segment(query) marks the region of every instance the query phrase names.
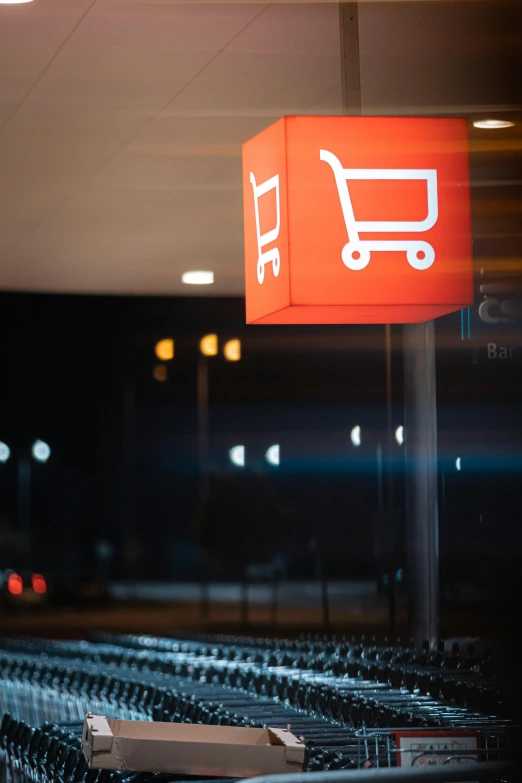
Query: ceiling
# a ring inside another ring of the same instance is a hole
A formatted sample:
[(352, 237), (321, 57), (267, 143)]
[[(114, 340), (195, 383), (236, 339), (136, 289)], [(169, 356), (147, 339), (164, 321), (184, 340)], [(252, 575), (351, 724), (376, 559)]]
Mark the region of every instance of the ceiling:
[[(243, 294), (243, 248), (241, 192), (241, 143), (285, 113), (342, 113), (339, 7), (337, 2), (208, 2), (168, 0), (38, 0), (19, 6), (0, 5), (0, 290), (120, 294)], [(359, 2), (362, 101), (364, 112), (502, 114), (519, 111), (518, 34), (515, 17), (520, 3), (501, 0), (417, 2)], [(481, 263), (493, 259), (516, 264), (520, 254), (520, 212), (522, 187), (520, 115), (513, 114), (520, 122), (507, 132), (472, 132), (476, 239)], [(182, 271), (197, 268), (215, 270), (215, 284), (204, 289), (181, 284)]]

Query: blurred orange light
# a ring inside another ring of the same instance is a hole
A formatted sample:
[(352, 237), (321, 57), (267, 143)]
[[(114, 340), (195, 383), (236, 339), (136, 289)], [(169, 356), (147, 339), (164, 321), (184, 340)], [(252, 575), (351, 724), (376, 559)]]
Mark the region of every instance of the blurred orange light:
[(15, 573), (11, 573), (8, 578), (7, 583), (7, 588), (9, 593), (16, 596), (21, 595), (23, 591), (23, 580), (19, 575)]
[(47, 590), (47, 586), (45, 578), (40, 574), (33, 574), (32, 579), (32, 586), (35, 593), (42, 595), (46, 594)]
[(155, 353), (158, 359), (164, 361), (168, 361), (174, 359), (174, 339), (167, 338), (158, 342), (155, 347)]
[(218, 336), (215, 334), (208, 334), (201, 339), (200, 344), (200, 350), (203, 355), (209, 357), (217, 355), (218, 351)]
[(223, 352), (225, 357), (227, 361), (239, 361), (241, 358), (241, 343), (239, 339), (234, 339), (229, 341), (224, 345)]
[(165, 382), (168, 376), (168, 372), (167, 368), (165, 364), (159, 364), (154, 367), (153, 374), (154, 379), (158, 382)]

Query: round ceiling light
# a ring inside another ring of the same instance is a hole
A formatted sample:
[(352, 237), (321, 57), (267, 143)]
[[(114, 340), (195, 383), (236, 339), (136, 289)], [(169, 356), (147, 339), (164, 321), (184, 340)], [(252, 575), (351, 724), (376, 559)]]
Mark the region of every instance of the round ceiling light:
[(238, 445), (233, 447), (229, 451), (229, 458), (232, 463), (233, 464), (238, 467), (245, 467), (245, 449), (244, 445)]
[(40, 440), (36, 440), (32, 447), (32, 453), (34, 458), (39, 462), (45, 463), (49, 458), (51, 454), (51, 450), (48, 444)]
[(474, 121), (473, 123), (474, 127), (482, 129), (500, 129), (514, 126), (515, 123), (507, 120), (493, 119), (483, 119), (485, 120)]
[(194, 270), (183, 273), (182, 278), (182, 282), (186, 284), (193, 285), (208, 285), (214, 283), (214, 274), (212, 271), (198, 270)]

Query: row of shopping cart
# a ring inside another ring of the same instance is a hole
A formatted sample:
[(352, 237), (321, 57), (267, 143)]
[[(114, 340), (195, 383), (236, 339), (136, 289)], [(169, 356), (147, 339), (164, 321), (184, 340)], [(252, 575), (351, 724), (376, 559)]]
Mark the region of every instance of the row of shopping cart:
[[(131, 772), (89, 770), (81, 749), (83, 722), (58, 723), (48, 722), (39, 727), (31, 727), (24, 722), (5, 715), (0, 728), (0, 760), (3, 760), (7, 783), (169, 783), (173, 777), (166, 775), (157, 775)], [(204, 783), (193, 778), (192, 783)], [(226, 783), (215, 779), (212, 783)]]
[[(296, 643), (239, 639), (173, 639), (145, 636), (104, 636), (88, 642), (53, 642), (37, 640), (5, 640), (0, 643), (0, 710), (35, 731), (47, 722), (79, 725), (88, 711), (114, 718), (204, 723), (218, 725), (288, 727), (306, 741), (308, 770), (354, 769), (462, 760), (498, 760), (512, 756), (517, 730), (499, 702), (495, 678), (480, 673), (482, 660), (462, 670), (440, 668), (435, 674), (432, 666), (396, 661), (407, 654), (403, 648), (357, 642), (315, 640)], [(483, 710), (444, 697), (440, 692), (437, 698), (420, 687), (424, 678), (473, 684), (469, 692), (494, 693), (496, 710)], [(327, 661), (342, 657), (349, 666), (357, 664), (357, 670), (335, 674)], [(391, 682), (390, 671), (404, 669), (400, 683)], [(321, 669), (309, 665), (319, 657), (324, 659)], [(286, 654), (294, 660), (282, 663)]]

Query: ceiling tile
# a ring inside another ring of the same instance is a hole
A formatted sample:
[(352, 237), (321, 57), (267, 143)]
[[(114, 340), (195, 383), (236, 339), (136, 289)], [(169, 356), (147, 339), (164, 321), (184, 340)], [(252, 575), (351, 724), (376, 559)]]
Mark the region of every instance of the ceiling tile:
[(23, 176), (19, 170), (15, 172), (0, 165), (0, 178), (3, 186), (0, 192), (0, 223), (3, 234), (7, 228), (29, 224), (37, 223), (58, 206), (68, 195), (74, 182), (71, 178)]
[(339, 12), (338, 2), (323, 3), (308, 2), (297, 5), (271, 3), (255, 21), (230, 44), (230, 51), (272, 52), (300, 54), (306, 57), (315, 53), (329, 54), (339, 49), (340, 43)]
[(50, 47), (55, 50), (65, 41), (84, 14), (92, 4), (92, 0), (37, 0), (37, 2), (21, 6), (0, 6), (0, 50), (13, 50), (20, 49)]
[(6, 75), (0, 72), (0, 100), (16, 102), (20, 101), (24, 98), (34, 82), (34, 77), (29, 75)]
[(282, 80), (278, 82), (231, 80), (216, 81), (210, 84), (203, 79), (198, 79), (177, 96), (168, 107), (168, 111), (173, 114), (182, 114), (186, 111), (200, 110), (206, 112), (215, 109), (222, 113), (232, 110), (252, 110), (257, 112), (261, 109), (278, 115), (300, 111), (318, 99), (332, 85), (328, 82), (305, 81), (293, 82)]
[(239, 147), (247, 139), (253, 136), (278, 119), (279, 115), (274, 114), (272, 118), (264, 118), (244, 116), (224, 117), (197, 117), (171, 116), (163, 112), (162, 115), (152, 120), (147, 125), (136, 137), (133, 144), (140, 145), (161, 146), (171, 144), (176, 145), (201, 145), (205, 147), (216, 145), (222, 145), (226, 147), (235, 146)]
[(309, 107), (309, 111), (315, 114), (326, 115), (330, 114), (334, 115), (343, 114), (342, 86), (339, 82), (326, 91)]
[(50, 76), (65, 75), (71, 78), (125, 80), (149, 81), (178, 83), (190, 80), (201, 70), (213, 55), (211, 52), (200, 51), (196, 52), (171, 50), (158, 48), (148, 49), (143, 48), (137, 49), (121, 47), (94, 46), (89, 48), (68, 45), (59, 54), (49, 70)]
[(0, 46), (0, 73), (3, 76), (31, 76), (35, 78), (40, 75), (41, 71), (49, 62), (55, 53), (55, 47), (34, 45), (32, 46)]
[(151, 108), (147, 109), (136, 107), (95, 106), (74, 104), (70, 105), (57, 103), (43, 102), (29, 99), (17, 109), (9, 124), (10, 129), (15, 130), (24, 127), (32, 127), (35, 133), (46, 133), (50, 129), (56, 128), (73, 130), (82, 133), (94, 128), (116, 127), (124, 128), (129, 138), (155, 115), (157, 111)]
[(206, 69), (202, 77), (207, 83), (222, 80), (232, 80), (290, 82), (309, 80), (326, 81), (333, 83), (339, 81), (341, 70), (340, 57), (337, 52), (325, 54), (310, 54), (306, 56), (302, 54), (271, 52), (254, 52), (250, 53), (226, 51), (218, 56)]
[(72, 41), (75, 45), (87, 46), (130, 47), (136, 49), (160, 49), (188, 51), (217, 51), (224, 47), (254, 19), (262, 8), (242, 3), (221, 4), (217, 5), (208, 4), (130, 3), (99, 2), (74, 34)]
[[(6, 122), (0, 145), (0, 288), (108, 293), (209, 295), (243, 293), (243, 242), (240, 144), (286, 113), (340, 114), (341, 101), (338, 3), (283, 0), (274, 2), (201, 0), (75, 0), (41, 0), (21, 7), (0, 6), (0, 124)], [(360, 3), (364, 107), (368, 113), (389, 106), (402, 113), (429, 103), (463, 101), (510, 99), (515, 81), (503, 78), (498, 40), (512, 59), (518, 47), (518, 27), (496, 12), (493, 37), (475, 31), (492, 7), (507, 7), (506, 0), (486, 3)], [(520, 255), (518, 163), (520, 143), (518, 126), (500, 137), (472, 136), (475, 180), (483, 189), (473, 200), (480, 258)], [(205, 264), (216, 270), (216, 284), (203, 291), (181, 285), (181, 271)], [(501, 199), (492, 194), (488, 181), (496, 181)], [(468, 26), (470, 6), (480, 9)], [(434, 57), (430, 34), (440, 41)], [(484, 43), (497, 53), (484, 58)], [(412, 77), (411, 58), (419, 65)], [(449, 38), (440, 31), (454, 30)]]
[(32, 92), (31, 97), (33, 101), (99, 106), (139, 108), (163, 108), (175, 94), (183, 88), (184, 82), (178, 83), (169, 79), (157, 80), (115, 79), (110, 77), (97, 79), (88, 77), (72, 77), (64, 75), (49, 75), (45, 76)]
[(0, 99), (0, 126), (3, 125), (14, 112), (16, 112), (18, 105), (18, 101), (6, 100)]
[(224, 165), (221, 157), (213, 155), (183, 154), (180, 149), (180, 154), (175, 155), (161, 154), (137, 154), (127, 151), (118, 155), (106, 165), (102, 171), (93, 179), (92, 184), (103, 188), (125, 189), (162, 190), (191, 188), (196, 185), (205, 183), (218, 170)]
[[(121, 147), (125, 139), (119, 129), (102, 129), (88, 140), (61, 132), (54, 137), (52, 133), (42, 134), (36, 139), (31, 129), (24, 128), (17, 134), (10, 133), (0, 146), (0, 167), (13, 175), (17, 173), (26, 182), (28, 177), (70, 178), (73, 183), (77, 177), (84, 177), (94, 173), (112, 157)], [(0, 193), (5, 190), (6, 184), (0, 181)]]

